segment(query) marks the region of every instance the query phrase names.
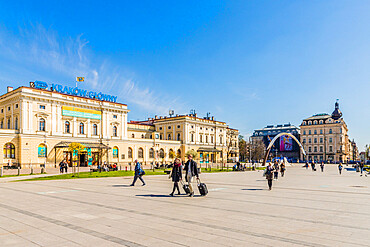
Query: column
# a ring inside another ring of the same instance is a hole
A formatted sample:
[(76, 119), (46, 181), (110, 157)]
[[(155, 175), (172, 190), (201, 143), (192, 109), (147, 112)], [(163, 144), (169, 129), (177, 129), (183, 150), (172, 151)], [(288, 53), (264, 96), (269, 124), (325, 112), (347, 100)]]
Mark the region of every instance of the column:
[(29, 116), (28, 120), (29, 132), (34, 133), (37, 131), (34, 129), (33, 128), (33, 103), (34, 102), (30, 101), (28, 103), (28, 110)]
[(87, 121), (86, 132), (87, 130), (87, 137), (91, 137), (91, 122), (89, 118)]
[(72, 124), (73, 122), (72, 136), (75, 137), (77, 136), (78, 132), (78, 124), (76, 118), (77, 117), (73, 117)]
[(56, 105), (52, 103), (51, 106), (51, 134), (54, 135), (56, 134), (57, 130), (57, 116), (56, 116), (57, 114)]
[(21, 113), (20, 126), (19, 125), (21, 133), (27, 132), (29, 131), (28, 124), (27, 106), (27, 102), (25, 101), (21, 101), (21, 110), (20, 108)]

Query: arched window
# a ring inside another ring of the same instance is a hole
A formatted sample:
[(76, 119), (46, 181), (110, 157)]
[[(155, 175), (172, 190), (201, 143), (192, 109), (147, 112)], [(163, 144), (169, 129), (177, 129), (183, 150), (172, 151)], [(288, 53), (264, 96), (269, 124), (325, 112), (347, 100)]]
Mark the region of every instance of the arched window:
[(171, 140), (171, 134), (168, 134), (168, 140)]
[(9, 126), (11, 126), (11, 122), (10, 118), (8, 118), (7, 127), (8, 129), (12, 128)]
[(181, 150), (179, 148), (177, 151), (177, 157), (180, 158), (181, 158)]
[(205, 138), (206, 143), (208, 143), (208, 135), (206, 135)]
[(113, 158), (118, 158), (119, 152), (118, 151), (118, 147), (116, 146), (114, 147), (113, 148)]
[(45, 144), (40, 144), (38, 147), (38, 157), (42, 158), (47, 156), (47, 148)]
[(80, 134), (84, 134), (84, 123), (80, 123), (79, 128), (79, 132)]
[(117, 127), (115, 126), (113, 126), (113, 136), (116, 137), (117, 137)]
[(13, 159), (15, 158), (15, 148), (14, 144), (10, 143), (6, 143), (4, 146), (3, 150), (4, 156), (4, 158)]
[(180, 141), (181, 137), (181, 134), (179, 132), (177, 135), (177, 141)]
[(65, 123), (65, 133), (70, 133), (70, 123), (71, 122), (67, 121)]
[(213, 136), (211, 136), (211, 143), (213, 143)]
[(128, 150), (128, 158), (132, 158), (132, 148), (129, 147)]
[(191, 134), (191, 142), (194, 142), (194, 134)]
[[(39, 124), (39, 131), (45, 131), (45, 119), (41, 118), (40, 117)], [(10, 123), (10, 118), (9, 121)]]
[(200, 135), (200, 142), (203, 142), (203, 138), (202, 137), (204, 136)]
[(143, 150), (144, 149), (140, 148), (138, 150), (138, 158), (143, 158)]
[(15, 118), (15, 129), (18, 130), (18, 118)]
[(154, 158), (154, 149), (152, 148), (150, 148), (149, 153), (149, 158)]
[(97, 124), (93, 124), (93, 135), (96, 135), (94, 136), (98, 135), (98, 128)]
[(135, 138), (135, 136), (136, 135), (132, 134), (132, 138)]
[(165, 157), (164, 152), (164, 150), (162, 149), (160, 149), (159, 154), (160, 158), (164, 158)]

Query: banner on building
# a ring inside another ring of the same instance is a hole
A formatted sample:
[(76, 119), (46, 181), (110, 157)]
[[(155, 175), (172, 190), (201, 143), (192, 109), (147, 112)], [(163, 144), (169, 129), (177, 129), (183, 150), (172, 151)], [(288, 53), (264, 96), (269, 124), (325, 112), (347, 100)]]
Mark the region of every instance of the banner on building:
[(293, 149), (293, 141), (292, 137), (287, 135), (284, 135), (280, 137), (280, 151), (292, 151)]
[(62, 109), (62, 115), (65, 116), (77, 117), (84, 118), (92, 119), (96, 119), (100, 120), (101, 118), (101, 111), (86, 109), (79, 108), (75, 107), (63, 106)]

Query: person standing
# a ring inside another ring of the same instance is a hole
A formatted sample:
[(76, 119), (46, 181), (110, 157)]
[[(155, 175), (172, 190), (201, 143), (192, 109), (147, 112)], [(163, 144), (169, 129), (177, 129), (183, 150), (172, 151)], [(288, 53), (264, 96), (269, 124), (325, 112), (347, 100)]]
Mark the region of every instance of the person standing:
[(142, 186), (145, 186), (146, 184), (142, 177), (145, 173), (143, 169), (141, 168), (141, 164), (139, 163), (137, 159), (134, 162), (136, 163), (135, 168), (135, 172), (134, 179), (131, 185), (129, 186), (134, 186), (137, 179), (139, 178), (141, 180), (142, 184)]
[(363, 174), (364, 167), (364, 163), (362, 160), (359, 165), (361, 174), (360, 176), (364, 175)]
[(188, 160), (185, 164), (185, 168), (184, 168), (186, 172), (185, 178), (188, 183), (189, 189), (190, 189), (190, 193), (189, 196), (192, 197), (194, 196), (194, 191), (192, 185), (191, 186), (192, 178), (195, 176), (199, 179), (197, 164), (193, 159), (192, 155), (190, 153), (188, 156)]
[(324, 162), (322, 161), (320, 165), (321, 170), (323, 173), (324, 169)]
[(272, 189), (272, 185), (273, 175), (274, 168), (273, 168), (271, 163), (269, 163), (266, 169), (266, 178), (268, 181), (268, 185), (270, 191)]
[(280, 165), (281, 178), (282, 177), (284, 177), (285, 171), (286, 170), (284, 162)]
[(341, 175), (343, 167), (342, 163), (339, 163), (338, 168), (340, 176)]
[(63, 173), (64, 167), (64, 160), (62, 160), (59, 164), (60, 169), (60, 173)]
[(181, 179), (182, 181), (182, 164), (180, 159), (178, 158), (176, 158), (174, 162), (172, 170), (170, 174), (169, 178), (172, 178), (172, 180), (174, 183), (172, 193), (170, 193), (170, 196), (174, 196), (174, 193), (177, 188), (178, 194), (179, 195), (181, 194), (180, 191), (178, 183)]
[(313, 160), (311, 165), (312, 171), (316, 171), (315, 166), (315, 161)]
[(274, 168), (273, 166), (274, 170), (273, 175), (274, 175), (274, 179), (277, 180), (278, 179), (279, 167), (278, 161), (275, 161), (274, 164)]

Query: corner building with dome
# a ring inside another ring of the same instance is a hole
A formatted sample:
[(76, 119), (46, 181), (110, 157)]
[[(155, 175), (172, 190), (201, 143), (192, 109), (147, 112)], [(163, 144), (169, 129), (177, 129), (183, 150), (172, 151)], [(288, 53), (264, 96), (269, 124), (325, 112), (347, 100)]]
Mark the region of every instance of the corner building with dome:
[[(307, 154), (305, 159), (310, 161), (321, 162), (321, 161), (335, 163), (341, 162), (346, 163), (357, 160), (358, 156), (358, 151), (355, 142), (350, 140), (348, 134), (348, 129), (347, 125), (342, 117), (342, 113), (339, 108), (339, 103), (336, 101), (334, 112), (330, 115), (325, 113), (323, 114), (317, 114), (303, 120), (300, 126), (300, 140)], [(301, 154), (301, 160), (304, 159), (302, 152)]]

